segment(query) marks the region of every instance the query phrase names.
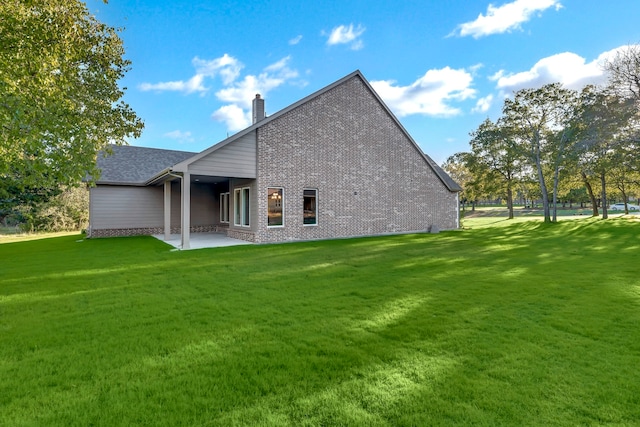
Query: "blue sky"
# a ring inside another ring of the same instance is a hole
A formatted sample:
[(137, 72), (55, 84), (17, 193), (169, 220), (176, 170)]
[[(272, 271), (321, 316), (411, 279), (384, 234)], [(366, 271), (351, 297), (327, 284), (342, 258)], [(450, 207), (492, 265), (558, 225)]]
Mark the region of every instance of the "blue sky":
[(264, 97), (268, 116), (359, 68), (423, 150), (440, 164), (456, 152), (468, 150), (469, 134), (486, 118), (498, 118), (504, 98), (516, 90), (558, 81), (573, 89), (603, 81), (600, 63), (623, 46), (640, 42), (640, 0), (508, 0), (504, 1), (464, 0), (381, 1), (377, 0), (328, 1), (208, 0), (169, 1), (153, 0), (113, 0), (107, 4), (93, 0), (88, 5), (100, 20), (117, 27), (125, 27), (121, 34), (132, 68), (121, 82), (127, 89), (124, 99), (146, 123), (142, 137), (129, 141), (133, 145), (199, 152), (249, 125), (251, 101), (257, 92)]

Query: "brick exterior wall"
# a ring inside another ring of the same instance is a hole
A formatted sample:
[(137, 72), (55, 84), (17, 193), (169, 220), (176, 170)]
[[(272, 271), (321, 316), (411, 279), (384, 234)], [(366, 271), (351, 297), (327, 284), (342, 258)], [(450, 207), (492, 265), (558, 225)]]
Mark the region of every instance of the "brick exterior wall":
[[(149, 227), (147, 228), (133, 228), (111, 229), (93, 229), (89, 228), (87, 231), (87, 238), (119, 237), (149, 235), (160, 235), (164, 234), (164, 227)], [(192, 233), (205, 232), (214, 232), (225, 233), (229, 228), (227, 224), (218, 224), (220, 225), (202, 226), (193, 226), (190, 228)], [(171, 234), (180, 234), (180, 227), (171, 227)]]
[[(457, 228), (457, 194), (449, 191), (429, 166), (419, 151), (358, 76), (353, 77), (259, 128), (257, 135), (257, 223), (254, 228), (254, 241), (259, 243), (426, 231), (433, 227), (442, 230)], [(284, 187), (284, 228), (267, 228), (267, 187)], [(303, 188), (318, 189), (318, 226), (303, 226)]]

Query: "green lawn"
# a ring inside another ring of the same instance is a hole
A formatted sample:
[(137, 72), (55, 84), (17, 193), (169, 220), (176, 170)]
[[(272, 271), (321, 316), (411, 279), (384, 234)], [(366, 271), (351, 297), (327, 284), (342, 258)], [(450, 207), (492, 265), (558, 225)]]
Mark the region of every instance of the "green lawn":
[(588, 218), (551, 224), (534, 221), (476, 227), (456, 232), (173, 252), (161, 242), (147, 237), (85, 240), (79, 234), (25, 241), (0, 240), (0, 425), (15, 426), (231, 426), (273, 426), (580, 425), (637, 425), (640, 415), (640, 221), (621, 217), (605, 221)]

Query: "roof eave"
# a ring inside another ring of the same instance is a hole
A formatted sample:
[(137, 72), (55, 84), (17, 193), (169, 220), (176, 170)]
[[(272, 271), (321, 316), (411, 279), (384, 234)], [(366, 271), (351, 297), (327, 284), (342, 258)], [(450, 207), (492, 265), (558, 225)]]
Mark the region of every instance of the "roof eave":
[(170, 167), (164, 169), (156, 174), (144, 183), (143, 185), (148, 186), (155, 185), (159, 183), (164, 181), (164, 180), (168, 175), (169, 177), (172, 171), (173, 173), (173, 169), (174, 168)]

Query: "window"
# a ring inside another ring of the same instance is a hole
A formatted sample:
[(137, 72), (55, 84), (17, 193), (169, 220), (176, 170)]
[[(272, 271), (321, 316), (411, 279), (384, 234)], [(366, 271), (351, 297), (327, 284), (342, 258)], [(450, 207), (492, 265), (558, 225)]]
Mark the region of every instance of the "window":
[(242, 204), (241, 199), (241, 189), (235, 189), (234, 192), (234, 225), (238, 226), (241, 225)]
[(221, 193), (220, 196), (220, 222), (224, 223), (228, 223), (229, 221), (229, 192), (225, 192), (227, 193)]
[(247, 187), (243, 188), (239, 188), (234, 190), (234, 225), (239, 226), (249, 226), (250, 210), (249, 202), (250, 198), (250, 189)]
[(279, 187), (269, 187), (267, 190), (267, 203), (268, 227), (281, 227), (284, 225), (283, 216), (283, 188)]
[(245, 226), (249, 226), (250, 224), (250, 211), (249, 206), (250, 196), (249, 198), (250, 192), (249, 194), (250, 190), (249, 188), (243, 188), (242, 191), (242, 196), (243, 212), (242, 225)]
[(317, 189), (303, 189), (303, 225), (318, 225), (317, 204)]

